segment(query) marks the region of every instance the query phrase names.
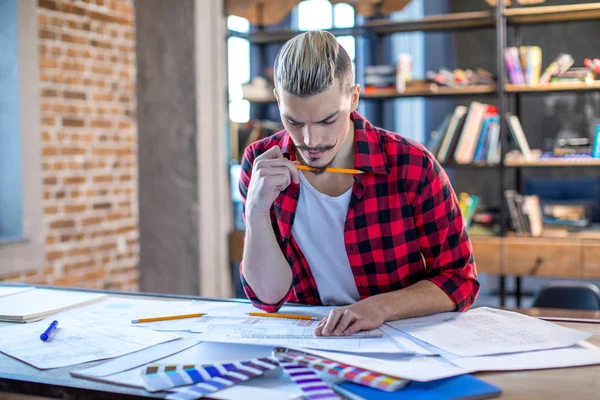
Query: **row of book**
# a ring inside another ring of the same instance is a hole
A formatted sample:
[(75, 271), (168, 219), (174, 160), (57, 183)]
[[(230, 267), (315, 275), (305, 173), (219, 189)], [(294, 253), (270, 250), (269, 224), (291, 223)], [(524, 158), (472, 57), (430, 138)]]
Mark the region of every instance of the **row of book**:
[(600, 60), (594, 59), (588, 59), (584, 60), (585, 67), (580, 67), (572, 68), (574, 63), (574, 59), (570, 54), (564, 53), (559, 54), (547, 67), (542, 74), (542, 49), (538, 46), (522, 46), (518, 47), (509, 47), (505, 49), (504, 56), (509, 79), (511, 83), (521, 85), (542, 85), (551, 82), (584, 82), (589, 83), (595, 79), (598, 71), (600, 71)]
[[(473, 101), (468, 107), (461, 105), (457, 106), (452, 114), (446, 116), (440, 126), (431, 133), (430, 140), (426, 146), (433, 153), (440, 163), (450, 163), (465, 164), (478, 163), (495, 164), (499, 163), (501, 158), (500, 133), (500, 118), (496, 106)], [(532, 160), (533, 156), (518, 117), (510, 113), (506, 113), (507, 121), (514, 141), (525, 160)]]

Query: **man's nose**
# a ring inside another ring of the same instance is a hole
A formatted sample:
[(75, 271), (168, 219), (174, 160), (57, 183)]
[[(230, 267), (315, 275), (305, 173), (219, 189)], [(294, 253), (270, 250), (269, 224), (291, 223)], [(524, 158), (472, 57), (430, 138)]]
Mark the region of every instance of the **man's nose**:
[(304, 129), (303, 136), (305, 146), (309, 147), (310, 148), (314, 147), (318, 145), (318, 141), (317, 136), (314, 130), (307, 124)]

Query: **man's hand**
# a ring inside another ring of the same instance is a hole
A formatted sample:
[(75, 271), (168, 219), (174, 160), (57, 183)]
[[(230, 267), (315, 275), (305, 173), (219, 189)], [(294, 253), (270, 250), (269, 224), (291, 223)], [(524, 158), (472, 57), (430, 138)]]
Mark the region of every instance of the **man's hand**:
[(318, 336), (342, 335), (347, 336), (362, 330), (370, 330), (378, 328), (386, 321), (381, 306), (377, 304), (375, 297), (370, 297), (348, 306), (338, 308), (331, 311), (328, 317), (322, 320), (317, 326), (314, 333)]
[(253, 167), (251, 179), (248, 190), (246, 208), (247, 214), (268, 215), (270, 208), (275, 200), (283, 190), (289, 186), (292, 180), (297, 184), (299, 183), (299, 172), (293, 163), (284, 157), (279, 147), (275, 146), (256, 158)]

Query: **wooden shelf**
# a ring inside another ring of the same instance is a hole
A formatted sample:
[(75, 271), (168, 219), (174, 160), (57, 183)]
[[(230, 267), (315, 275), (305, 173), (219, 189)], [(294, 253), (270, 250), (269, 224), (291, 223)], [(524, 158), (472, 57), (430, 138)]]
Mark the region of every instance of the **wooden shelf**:
[(412, 83), (407, 86), (406, 92), (399, 93), (394, 89), (380, 89), (376, 91), (371, 91), (361, 94), (361, 98), (390, 98), (413, 97), (424, 97), (447, 96), (468, 95), (491, 94), (496, 93), (496, 85), (475, 85), (456, 88), (445, 87), (432, 83)]
[(531, 161), (505, 160), (505, 166), (512, 167), (570, 167), (579, 166), (583, 167), (592, 166), (600, 166), (600, 159), (595, 159), (587, 161), (580, 161), (576, 160), (566, 161), (558, 159), (542, 159), (544, 160)]
[(513, 93), (525, 93), (546, 92), (569, 91), (587, 91), (600, 90), (600, 81), (593, 81), (592, 83), (576, 82), (553, 82), (543, 85), (524, 85), (506, 84), (505, 87), (506, 92)]
[(594, 3), (552, 6), (526, 7), (506, 8), (504, 14), (507, 18), (507, 23), (512, 24), (531, 24), (574, 21), (593, 20), (600, 19), (600, 3)]
[(402, 32), (429, 31), (457, 30), (462, 29), (473, 29), (495, 27), (495, 18), (492, 12), (488, 11), (481, 12), (466, 12), (427, 16), (422, 19), (405, 21), (392, 21), (388, 19), (380, 19), (369, 21), (362, 27), (378, 34), (386, 34)]

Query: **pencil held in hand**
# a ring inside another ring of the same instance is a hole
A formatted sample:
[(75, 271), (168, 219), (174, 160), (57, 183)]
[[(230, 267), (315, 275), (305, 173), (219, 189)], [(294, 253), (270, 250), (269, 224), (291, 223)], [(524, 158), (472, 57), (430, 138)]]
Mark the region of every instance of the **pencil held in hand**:
[(163, 321), (190, 318), (194, 318), (203, 316), (206, 313), (196, 313), (194, 314), (189, 314), (179, 315), (167, 316), (147, 318), (137, 319), (131, 321), (132, 324)]
[[(365, 172), (360, 170), (355, 169), (335, 168), (326, 168), (325, 171), (326, 172), (342, 173), (349, 174), (361, 174)], [(315, 168), (303, 165), (296, 165), (296, 168), (300, 170), (307, 171), (315, 170), (318, 168)]]

